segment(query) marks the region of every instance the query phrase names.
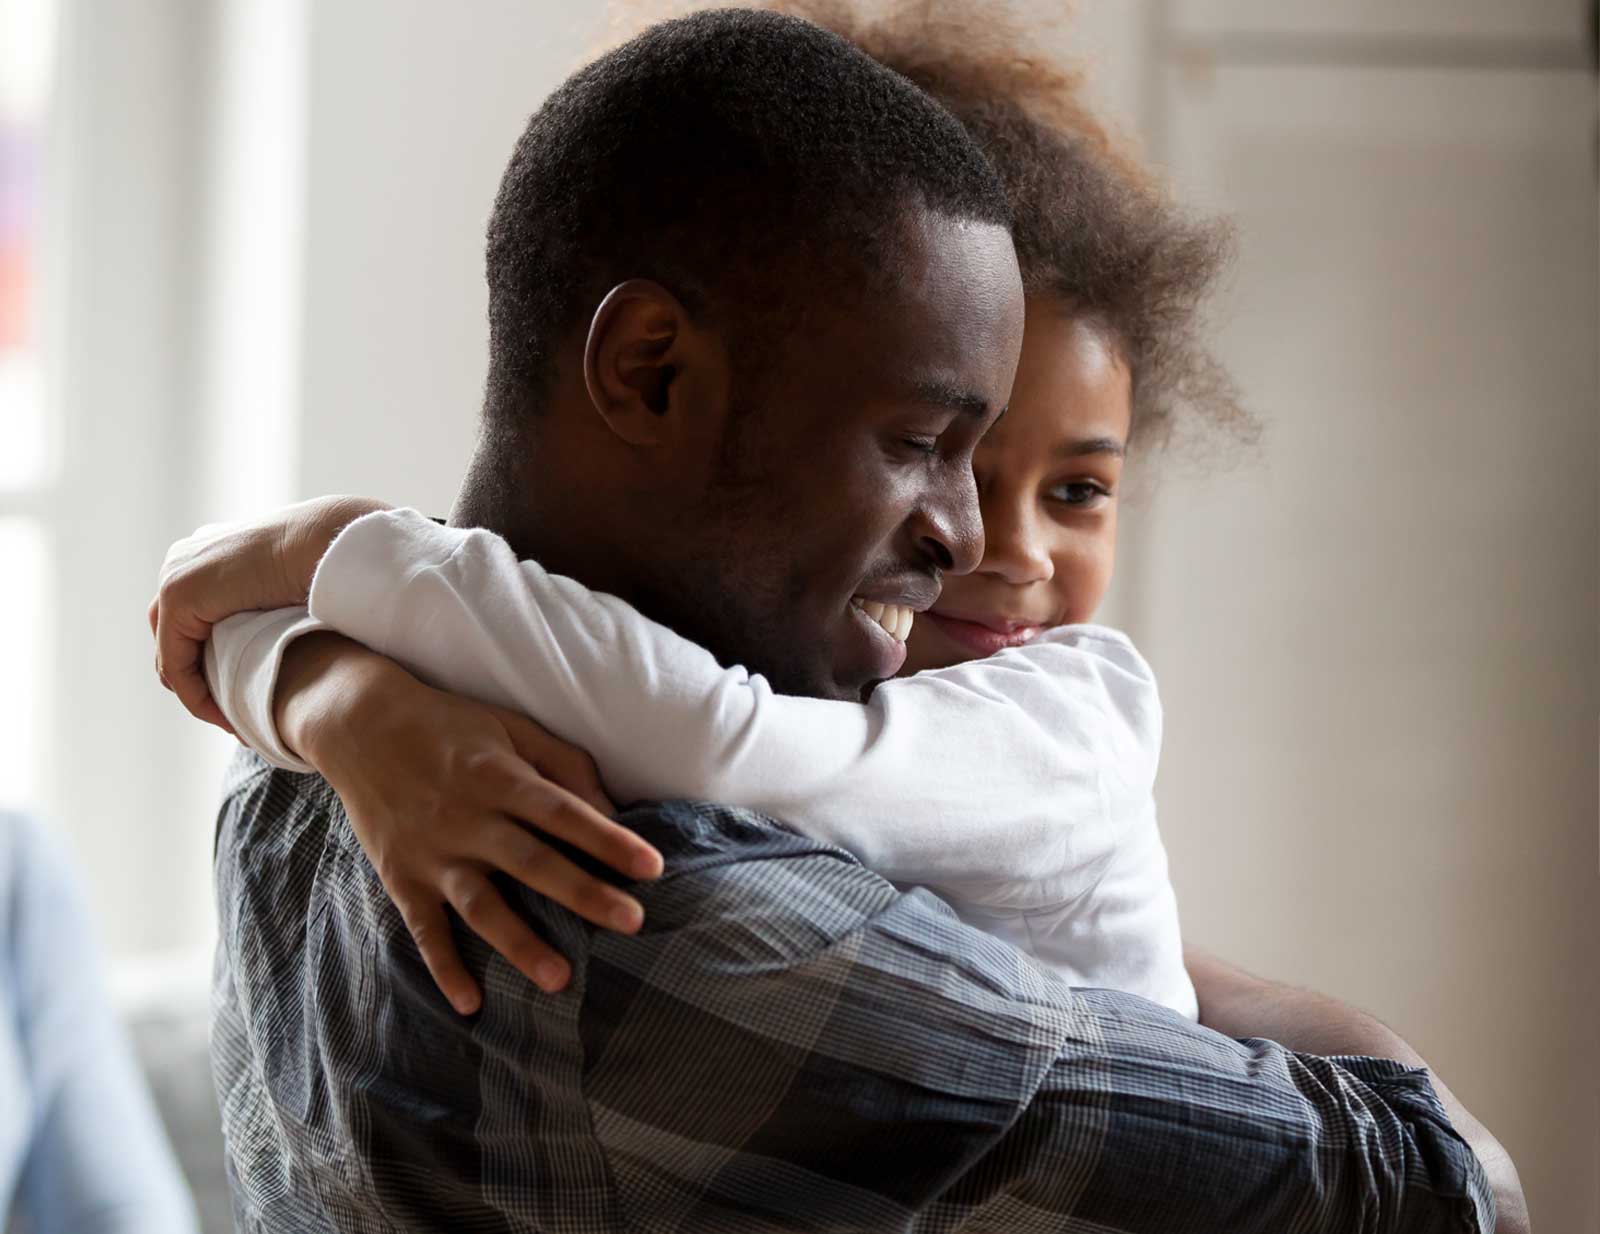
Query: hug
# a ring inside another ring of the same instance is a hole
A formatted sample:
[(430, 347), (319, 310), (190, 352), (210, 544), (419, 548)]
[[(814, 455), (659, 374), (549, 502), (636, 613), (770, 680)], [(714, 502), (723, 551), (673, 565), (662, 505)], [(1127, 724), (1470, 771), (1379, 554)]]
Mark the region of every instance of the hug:
[(1092, 622), (1112, 580), (1124, 465), (1186, 416), (1237, 442), (1253, 427), (1199, 329), (1198, 307), (1228, 258), (1228, 228), (1190, 218), (1092, 116), (1071, 76), (1025, 51), (751, 10), (717, 10), (657, 24), (577, 71), (535, 112), (508, 163), (488, 228), (489, 364), (477, 447), (447, 523), (370, 498), (319, 498), (248, 525), (206, 528), (172, 549), (151, 614), (163, 678), (193, 711), (240, 736), (217, 822), (213, 1058), (240, 1231), (1504, 1231), (1528, 1228), (1511, 1159), (1404, 1039), (1326, 996), (1259, 979), (1184, 943), (1154, 802), (1163, 715), (1153, 670), (1125, 635)]

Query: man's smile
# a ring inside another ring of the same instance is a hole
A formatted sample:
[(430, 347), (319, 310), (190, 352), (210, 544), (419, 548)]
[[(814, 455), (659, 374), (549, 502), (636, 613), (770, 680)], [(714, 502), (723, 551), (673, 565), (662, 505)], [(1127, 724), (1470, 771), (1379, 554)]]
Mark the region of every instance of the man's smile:
[(852, 598), (851, 604), (877, 623), (897, 641), (902, 643), (906, 641), (913, 623), (914, 610), (910, 606), (864, 599), (858, 596)]
[[(852, 626), (865, 650), (864, 667), (870, 681), (886, 680), (893, 677), (905, 663), (906, 647), (902, 637), (896, 634), (902, 621), (908, 631), (912, 620), (910, 610), (897, 605), (888, 611), (894, 615), (886, 618), (882, 604), (852, 598), (848, 608)], [(868, 602), (878, 615), (868, 611)], [(886, 621), (894, 622), (894, 629), (890, 628)]]
[(852, 624), (865, 646), (867, 664), (873, 680), (885, 680), (898, 673), (906, 659), (906, 639), (912, 628), (916, 614), (927, 610), (939, 596), (940, 584), (936, 578), (921, 576), (914, 578), (863, 586), (850, 600), (847, 606)]

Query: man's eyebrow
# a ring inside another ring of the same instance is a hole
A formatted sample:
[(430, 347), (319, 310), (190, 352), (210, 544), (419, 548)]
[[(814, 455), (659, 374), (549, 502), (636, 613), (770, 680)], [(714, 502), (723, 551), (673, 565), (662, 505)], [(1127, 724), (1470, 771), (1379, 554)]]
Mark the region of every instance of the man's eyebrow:
[(910, 396), (919, 403), (951, 409), (961, 413), (981, 418), (989, 414), (989, 405), (986, 399), (971, 391), (963, 389), (949, 382), (936, 379), (921, 379), (914, 384)]
[(1120, 458), (1124, 457), (1126, 452), (1125, 444), (1114, 437), (1103, 436), (1099, 437), (1072, 440), (1061, 444), (1054, 452), (1059, 457), (1078, 457), (1097, 454), (1110, 454)]

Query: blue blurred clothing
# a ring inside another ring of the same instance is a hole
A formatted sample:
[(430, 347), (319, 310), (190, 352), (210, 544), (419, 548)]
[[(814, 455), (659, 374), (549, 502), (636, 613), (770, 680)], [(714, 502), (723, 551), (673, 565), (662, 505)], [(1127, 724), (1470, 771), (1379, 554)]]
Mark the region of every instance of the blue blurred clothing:
[(37, 827), (18, 815), (0, 812), (0, 1223), (14, 1204), (31, 1234), (194, 1234), (194, 1208), (123, 1029), (110, 1007), (86, 909), (68, 863)]

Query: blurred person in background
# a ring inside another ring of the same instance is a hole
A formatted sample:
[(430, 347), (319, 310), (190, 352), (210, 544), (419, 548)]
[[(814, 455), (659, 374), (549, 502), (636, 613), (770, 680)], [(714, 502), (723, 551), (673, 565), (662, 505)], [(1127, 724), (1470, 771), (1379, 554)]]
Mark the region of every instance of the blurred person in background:
[(0, 1217), (10, 1209), (17, 1220), (16, 1234), (185, 1234), (197, 1229), (192, 1203), (127, 1036), (109, 1001), (87, 910), (68, 862), (31, 819), (0, 810)]

